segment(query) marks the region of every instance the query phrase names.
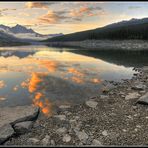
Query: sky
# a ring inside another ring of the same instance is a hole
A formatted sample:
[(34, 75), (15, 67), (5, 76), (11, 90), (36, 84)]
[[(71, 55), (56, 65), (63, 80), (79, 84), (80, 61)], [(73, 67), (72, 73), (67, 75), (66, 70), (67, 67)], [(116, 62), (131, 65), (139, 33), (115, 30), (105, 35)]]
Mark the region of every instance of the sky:
[(44, 34), (62, 33), (66, 34), (80, 31), (98, 28), (112, 23), (117, 22), (124, 20), (128, 20), (134, 18), (143, 18), (148, 17), (148, 12), (147, 10), (148, 6), (148, 2), (114, 2), (116, 1), (109, 2), (97, 1), (93, 2), (85, 1), (80, 2), (75, 1), (71, 2), (66, 2), (43, 1), (23, 2), (0, 2), (0, 24), (10, 26), (14, 26), (17, 24), (23, 25), (34, 30), (39, 33)]

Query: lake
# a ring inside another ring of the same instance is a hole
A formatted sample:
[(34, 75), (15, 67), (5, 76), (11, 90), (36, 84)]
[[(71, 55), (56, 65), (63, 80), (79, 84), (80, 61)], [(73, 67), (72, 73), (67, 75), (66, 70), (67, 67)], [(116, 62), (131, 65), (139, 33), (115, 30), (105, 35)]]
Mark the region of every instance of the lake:
[(107, 52), (76, 49), (64, 48), (56, 48), (44, 46), (20, 46), (18, 47), (1, 47), (0, 50), (0, 107), (11, 106), (19, 106), (28, 105), (32, 104), (36, 106), (39, 106), (44, 114), (52, 114), (52, 105), (78, 104), (82, 102), (91, 97), (94, 97), (100, 94), (103, 85), (102, 85), (105, 80), (122, 81), (122, 79), (130, 79), (136, 71), (133, 71), (133, 67), (139, 67), (143, 66), (148, 62), (147, 53), (143, 52), (115, 52), (109, 51)]

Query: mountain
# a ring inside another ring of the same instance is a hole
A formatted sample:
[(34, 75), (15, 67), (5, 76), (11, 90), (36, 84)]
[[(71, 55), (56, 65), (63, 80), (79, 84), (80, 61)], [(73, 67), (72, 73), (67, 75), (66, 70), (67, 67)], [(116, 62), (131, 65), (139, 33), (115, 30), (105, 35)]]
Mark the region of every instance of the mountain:
[(18, 38), (25, 39), (41, 40), (49, 38), (63, 35), (62, 33), (56, 34), (51, 34), (43, 35), (38, 33), (31, 29), (29, 29), (21, 25), (17, 24), (16, 26), (10, 27), (4, 25), (0, 25), (0, 31), (2, 31), (10, 35), (12, 35)]
[(21, 39), (19, 39), (9, 34), (5, 33), (5, 31), (1, 30), (0, 31), (0, 46), (9, 46), (24, 45), (28, 45), (29, 43)]
[(35, 32), (31, 29), (28, 29), (25, 27), (17, 24), (17, 25), (11, 28), (10, 29), (11, 32), (14, 33), (18, 34), (19, 33), (37, 33)]
[(50, 42), (67, 41), (79, 41), (88, 40), (95, 39), (93, 40), (108, 39), (114, 40), (133, 39), (140, 39), (147, 40), (148, 38), (148, 18), (138, 19), (133, 18), (133, 19), (127, 21), (123, 21), (107, 25), (103, 27), (90, 30), (83, 31), (69, 34), (57, 37), (55, 37), (45, 40), (45, 42)]
[(133, 18), (129, 20), (126, 20), (119, 22), (107, 25), (104, 27), (109, 28), (120, 27), (124, 26), (133, 25), (145, 23), (148, 23), (148, 18), (144, 18), (140, 19)]

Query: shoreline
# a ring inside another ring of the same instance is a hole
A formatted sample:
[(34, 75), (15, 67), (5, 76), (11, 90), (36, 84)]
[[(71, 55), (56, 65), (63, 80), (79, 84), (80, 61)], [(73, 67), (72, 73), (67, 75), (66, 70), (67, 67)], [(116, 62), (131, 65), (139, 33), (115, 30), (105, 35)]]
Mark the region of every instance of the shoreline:
[(44, 43), (48, 46), (53, 47), (67, 47), (82, 48), (82, 50), (84, 49), (101, 50), (99, 49), (104, 50), (122, 50), (129, 51), (127, 50), (134, 51), (148, 50), (148, 42), (143, 40), (85, 40), (83, 41), (75, 41), (59, 42), (61, 41), (57, 42), (52, 42)]
[(134, 75), (132, 79), (126, 80), (122, 83), (108, 82), (116, 87), (112, 89), (106, 86), (102, 92), (102, 94), (90, 99), (83, 103), (79, 105), (69, 106), (60, 106), (56, 113), (51, 117), (39, 117), (30, 132), (16, 137), (11, 138), (3, 145), (28, 145), (57, 146), (69, 145), (72, 146), (90, 145), (101, 146), (114, 145), (118, 146), (120, 145), (124, 146), (133, 145), (141, 145), (143, 146), (148, 145), (148, 133), (147, 129), (148, 121), (148, 95), (147, 98), (147, 102), (140, 101), (142, 97), (147, 94), (148, 90), (148, 76), (147, 78), (148, 70), (148, 66), (143, 68), (135, 68), (134, 70), (140, 72)]

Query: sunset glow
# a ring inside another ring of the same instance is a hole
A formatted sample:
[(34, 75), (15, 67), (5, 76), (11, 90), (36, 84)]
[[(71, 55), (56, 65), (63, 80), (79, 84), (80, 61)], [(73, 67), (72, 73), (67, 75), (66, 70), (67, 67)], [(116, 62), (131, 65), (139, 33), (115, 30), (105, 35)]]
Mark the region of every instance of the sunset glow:
[(147, 12), (148, 3), (144, 2), (88, 2), (54, 2), (50, 1), (46, 2), (33, 2), (1, 2), (0, 7), (0, 24), (11, 26), (15, 26), (17, 24), (23, 25), (33, 29), (37, 32), (44, 34), (55, 33), (63, 33), (65, 34), (85, 30), (96, 28), (115, 22), (126, 20), (133, 18), (142, 18), (148, 16), (148, 10)]

